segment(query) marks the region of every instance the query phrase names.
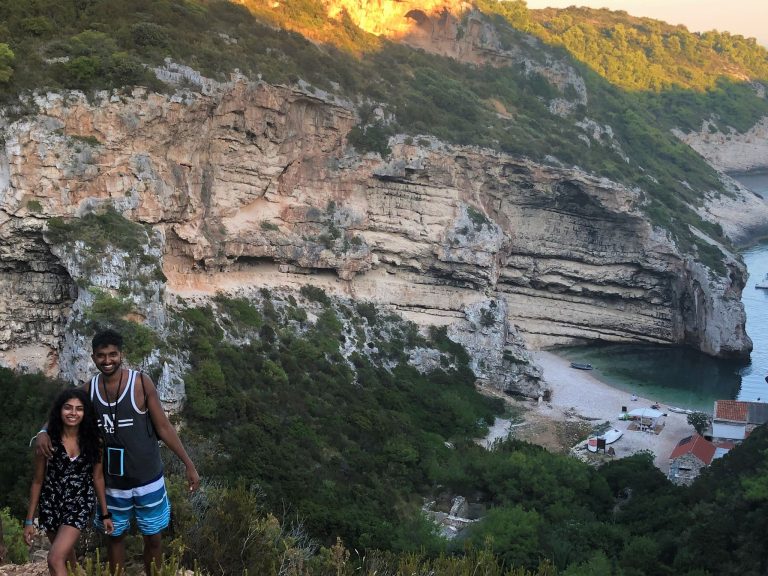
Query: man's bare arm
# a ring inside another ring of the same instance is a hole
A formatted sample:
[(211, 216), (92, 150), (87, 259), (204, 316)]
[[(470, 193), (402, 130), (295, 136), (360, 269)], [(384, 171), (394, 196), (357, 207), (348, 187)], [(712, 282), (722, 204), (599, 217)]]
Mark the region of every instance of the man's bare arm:
[(186, 475), (190, 492), (197, 490), (200, 481), (198, 473), (194, 464), (188, 455), (175, 429), (169, 420), (162, 407), (156, 387), (150, 378), (145, 375), (143, 381), (147, 404), (146, 408), (149, 412), (150, 417), (159, 437), (174, 453), (184, 464), (186, 469)]

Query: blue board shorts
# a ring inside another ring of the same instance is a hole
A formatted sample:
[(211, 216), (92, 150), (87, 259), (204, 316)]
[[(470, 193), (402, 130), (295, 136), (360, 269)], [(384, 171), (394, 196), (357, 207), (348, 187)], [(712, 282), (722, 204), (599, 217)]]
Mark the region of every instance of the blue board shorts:
[[(147, 536), (156, 534), (168, 527), (170, 520), (170, 505), (165, 486), (164, 478), (161, 474), (159, 478), (145, 485), (130, 489), (122, 489), (106, 488), (106, 497), (108, 510), (112, 513), (114, 528), (113, 536), (119, 536), (125, 533), (130, 527), (131, 519), (135, 517), (137, 526), (140, 532)], [(97, 514), (94, 524), (99, 530), (103, 531), (103, 525)]]

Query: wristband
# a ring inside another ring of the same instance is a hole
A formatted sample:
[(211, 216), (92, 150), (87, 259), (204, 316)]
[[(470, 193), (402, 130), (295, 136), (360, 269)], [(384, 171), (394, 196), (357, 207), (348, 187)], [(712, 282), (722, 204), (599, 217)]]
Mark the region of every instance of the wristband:
[(112, 513), (110, 512), (105, 513), (107, 514), (100, 514), (99, 517), (101, 521), (103, 521), (107, 519), (111, 519), (112, 517)]
[(27, 526), (32, 526), (34, 523), (35, 522), (31, 519), (25, 519), (24, 521), (24, 525)]

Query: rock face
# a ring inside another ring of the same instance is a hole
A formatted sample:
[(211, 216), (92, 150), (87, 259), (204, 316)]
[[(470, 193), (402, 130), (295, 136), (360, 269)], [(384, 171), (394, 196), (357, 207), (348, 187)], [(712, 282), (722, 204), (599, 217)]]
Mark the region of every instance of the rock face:
[(329, 18), (339, 19), (343, 13), (362, 30), (463, 62), (478, 65), (503, 66), (520, 66), (528, 74), (540, 74), (563, 92), (571, 88), (575, 96), (571, 100), (558, 98), (550, 102), (550, 109), (556, 113), (568, 113), (578, 104), (587, 104), (587, 92), (584, 80), (572, 67), (541, 48), (541, 42), (533, 36), (523, 35), (524, 41), (517, 44), (502, 41), (496, 28), (486, 16), (463, 0), (429, 0), (417, 2), (409, 0), (378, 0), (374, 10), (370, 3), (355, 0), (324, 0)]
[(721, 179), (728, 194), (711, 195), (698, 210), (701, 217), (721, 226), (726, 236), (737, 245), (748, 245), (756, 239), (768, 236), (768, 203), (761, 197), (747, 189), (734, 179), (722, 173)]
[(675, 135), (694, 149), (718, 170), (725, 172), (737, 172), (760, 171), (768, 170), (768, 117), (764, 117), (749, 130), (742, 134), (731, 128), (726, 132), (722, 132), (713, 122), (705, 121), (699, 132), (684, 133), (680, 131), (675, 131)]
[[(177, 295), (207, 295), (249, 287), (298, 287), (310, 283), (339, 294), (388, 306), (422, 325), (447, 325), (452, 338), (465, 344), (473, 355), (476, 373), (484, 381), (503, 390), (538, 396), (538, 373), (525, 348), (598, 341), (685, 344), (717, 356), (742, 356), (750, 350), (740, 298), (746, 271), (738, 259), (724, 252), (726, 275), (719, 276), (676, 247), (663, 230), (653, 228), (642, 212), (643, 193), (575, 170), (551, 167), (481, 149), (446, 146), (428, 137), (393, 140), (391, 158), (357, 154), (345, 146), (346, 135), (357, 120), (352, 107), (307, 93), (236, 79), (205, 94), (158, 95), (139, 91), (89, 102), (83, 96), (50, 94), (37, 100), (40, 113), (9, 125), (0, 157), (4, 173), (0, 195), (0, 347), (4, 364), (15, 365), (27, 345), (39, 348), (52, 371), (72, 362), (59, 359), (67, 315), (76, 301), (77, 260), (45, 244), (41, 233), (51, 216), (79, 216), (100, 205), (112, 205), (126, 217), (154, 228), (167, 285), (148, 301), (144, 315), (162, 325), (162, 300)], [(127, 273), (131, 268), (118, 258), (113, 270)], [(104, 289), (116, 290), (115, 281), (103, 278)]]
[[(76, 286), (66, 269), (52, 253), (40, 234), (42, 220), (34, 218), (15, 218), (0, 209), (0, 364), (10, 365), (22, 370), (42, 371), (50, 376), (58, 376), (58, 352), (69, 310), (76, 296)], [(0, 188), (0, 200), (4, 191)]]

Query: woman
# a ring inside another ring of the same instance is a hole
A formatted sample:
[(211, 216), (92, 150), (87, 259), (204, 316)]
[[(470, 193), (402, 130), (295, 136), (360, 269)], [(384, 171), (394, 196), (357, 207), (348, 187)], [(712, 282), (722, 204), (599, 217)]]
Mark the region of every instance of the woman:
[(33, 519), (39, 503), (39, 524), (45, 531), (51, 543), (47, 561), (51, 576), (67, 576), (67, 562), (74, 571), (76, 563), (74, 548), (82, 529), (86, 527), (92, 513), (95, 493), (101, 513), (100, 517), (108, 535), (113, 531), (112, 520), (107, 508), (102, 463), (103, 440), (92, 405), (86, 393), (80, 389), (72, 388), (64, 391), (56, 398), (50, 412), (47, 431), (55, 448), (49, 461), (43, 455), (36, 455), (33, 481), (31, 486), (28, 512), (25, 520), (24, 537), (27, 544), (31, 544), (35, 533)]

